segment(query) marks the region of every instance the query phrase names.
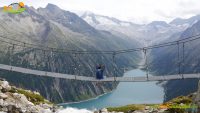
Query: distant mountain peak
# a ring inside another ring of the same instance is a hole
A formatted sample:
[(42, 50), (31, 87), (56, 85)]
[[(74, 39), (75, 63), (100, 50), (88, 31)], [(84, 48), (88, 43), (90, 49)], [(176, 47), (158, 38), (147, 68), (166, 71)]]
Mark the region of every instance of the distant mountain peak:
[(96, 17), (94, 16), (98, 16), (97, 15), (89, 11), (84, 12), (81, 16), (81, 18), (84, 18), (88, 16), (94, 18)]
[(93, 13), (94, 12), (87, 11), (83, 13), (80, 17), (82, 18), (91, 25), (93, 26), (100, 25), (108, 25), (121, 26), (121, 25), (123, 26), (136, 25), (130, 22), (120, 20), (113, 17), (106, 16)]
[(45, 8), (46, 9), (53, 13), (58, 13), (56, 12), (61, 11), (61, 9), (57, 6), (53, 4), (50, 3), (49, 2)]
[(96, 15), (92, 12), (90, 11), (86, 11), (82, 14), (85, 15)]
[(59, 7), (53, 4), (49, 3), (48, 3), (46, 7), (47, 8), (56, 8), (61, 9)]
[(170, 25), (168, 24), (164, 21), (154, 21), (149, 24), (147, 25), (151, 26), (155, 26), (160, 25), (161, 26), (168, 27)]
[(171, 21), (170, 24), (176, 25), (180, 25), (187, 24), (191, 26), (195, 24), (196, 22), (200, 20), (200, 15), (198, 15), (185, 19), (181, 18), (177, 18)]

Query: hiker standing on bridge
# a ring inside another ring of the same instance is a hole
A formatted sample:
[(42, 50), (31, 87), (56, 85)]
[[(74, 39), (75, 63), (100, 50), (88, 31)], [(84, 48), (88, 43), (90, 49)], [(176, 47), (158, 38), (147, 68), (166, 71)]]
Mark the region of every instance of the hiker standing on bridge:
[(99, 79), (103, 79), (103, 74), (105, 67), (104, 65), (100, 65), (100, 64), (96, 66), (96, 78)]

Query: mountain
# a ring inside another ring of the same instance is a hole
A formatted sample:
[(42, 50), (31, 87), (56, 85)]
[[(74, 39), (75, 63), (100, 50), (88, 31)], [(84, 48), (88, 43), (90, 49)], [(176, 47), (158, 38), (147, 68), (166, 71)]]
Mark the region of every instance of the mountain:
[[(179, 22), (179, 21), (168, 23), (160, 21), (155, 21), (146, 25), (139, 25), (129, 22), (119, 20), (115, 18), (88, 13), (86, 13), (80, 17), (71, 12), (63, 10), (53, 4), (49, 4), (44, 8), (40, 8), (36, 9), (32, 7), (26, 7), (27, 9), (24, 13), (15, 15), (0, 12), (0, 36), (7, 37), (5, 38), (0, 37), (0, 63), (7, 64), (34, 69), (63, 73), (76, 74), (84, 76), (95, 76), (95, 66), (98, 64), (105, 64), (106, 66), (105, 74), (108, 76), (114, 75), (114, 73), (118, 76), (122, 76), (122, 67), (126, 67), (140, 63), (140, 53), (133, 53), (117, 55), (115, 67), (117, 70), (116, 74), (112, 67), (112, 55), (107, 55), (103, 54), (99, 55), (81, 54), (72, 54), (68, 52), (64, 53), (59, 53), (49, 50), (48, 51), (40, 50), (34, 47), (15, 47), (12, 55), (10, 49), (13, 45), (3, 43), (3, 41), (21, 43), (12, 40), (17, 40), (38, 45), (39, 46), (46, 46), (54, 48), (69, 50), (89, 51), (102, 50), (117, 50), (135, 48), (157, 43), (165, 42), (178, 39), (198, 33), (199, 29), (199, 22), (193, 21), (194, 25), (188, 26), (184, 26), (185, 22)], [(57, 103), (78, 101), (88, 99), (112, 90), (116, 87), (116, 84), (110, 83), (101, 83), (99, 86), (92, 82), (85, 82), (51, 78), (45, 77), (27, 76), (23, 74), (0, 70), (0, 76), (6, 78), (11, 83), (15, 85), (26, 89), (37, 90), (45, 97), (50, 100)], [(177, 73), (177, 65), (172, 64), (178, 59), (175, 59), (177, 47), (168, 48), (154, 50), (149, 53), (153, 56), (151, 60), (155, 63), (150, 66), (151, 71), (161, 74), (172, 73)], [(172, 81), (173, 83), (168, 82), (165, 87), (166, 95), (166, 100), (176, 95), (169, 92), (177, 91), (179, 95), (184, 92), (185, 88), (190, 88), (196, 84), (195, 80), (190, 87), (187, 80), (184, 85), (188, 85), (188, 86), (178, 90), (174, 89), (176, 85), (180, 87), (183, 83), (177, 85), (178, 81)], [(195, 48), (199, 45), (197, 41), (195, 44), (192, 44), (190, 49), (186, 50), (188, 55), (185, 62), (194, 65), (198, 64), (190, 61), (195, 58), (192, 56), (198, 57), (198, 54), (195, 54), (197, 50)], [(184, 71), (189, 72), (194, 70), (198, 71), (192, 66)], [(166, 66), (160, 65), (160, 62), (164, 62)], [(79, 65), (77, 70), (74, 65)], [(10, 63), (10, 56), (13, 59)], [(175, 71), (170, 71), (175, 69)]]
[[(4, 41), (17, 44), (23, 44), (20, 42), (13, 41), (15, 40), (21, 41), (41, 46), (46, 46), (54, 48), (69, 50), (76, 50), (83, 51), (87, 50), (91, 51), (100, 50), (107, 50), (105, 51), (133, 48), (140, 45), (133, 39), (125, 39), (106, 31), (97, 30), (75, 14), (71, 12), (63, 10), (53, 4), (49, 4), (44, 8), (36, 8), (26, 6), (27, 10), (23, 13), (14, 15), (0, 12), (0, 41), (1, 39), (0, 47), (0, 63), (7, 64), (11, 64), (16, 66), (40, 70), (72, 74), (80, 74), (83, 76), (95, 76), (95, 66), (98, 64), (105, 64), (106, 67), (105, 74), (110, 77), (114, 72), (112, 66), (112, 55), (107, 55), (103, 54), (99, 55), (81, 54), (72, 54), (68, 52), (64, 53), (59, 53), (49, 50), (41, 50), (32, 45), (25, 45), (24, 47), (16, 46), (11, 54), (9, 49), (12, 45), (1, 42)], [(42, 77), (38, 77), (30, 75), (26, 76), (23, 74), (0, 70), (0, 76), (7, 79), (11, 83), (19, 87), (27, 89), (39, 91), (46, 98), (56, 103), (71, 102), (92, 98), (112, 90), (116, 87), (116, 84), (110, 83), (101, 83), (99, 86), (92, 82), (85, 82), (61, 79)], [(140, 55), (135, 53), (119, 55), (116, 58), (117, 63), (114, 67), (119, 68), (115, 74), (118, 76), (122, 76), (122, 70), (119, 69), (125, 66), (138, 64)], [(80, 67), (75, 68), (76, 64)], [(13, 60), (9, 61), (11, 57)]]
[(157, 28), (161, 27), (169, 27), (171, 26), (164, 21), (154, 21), (149, 24), (147, 25), (149, 26), (159, 27)]
[(89, 24), (95, 28), (101, 30), (103, 30), (111, 32), (111, 33), (126, 39), (134, 39), (138, 41), (140, 41), (139, 39), (140, 35), (143, 35), (137, 30), (140, 26), (141, 28), (141, 25), (138, 25), (130, 22), (122, 21), (118, 19), (111, 17), (100, 15), (95, 14), (90, 12), (87, 12), (83, 13), (80, 17), (83, 19)]
[(171, 23), (169, 24), (163, 21), (153, 21), (153, 22), (146, 25), (141, 25), (130, 22), (124, 21), (111, 17), (99, 15), (95, 14), (91, 12), (84, 12), (80, 17), (82, 18), (89, 24), (97, 29), (102, 30), (108, 31), (120, 37), (137, 40), (141, 44), (144, 46), (151, 44), (158, 43), (165, 40), (166, 39), (170, 38), (173, 35), (177, 33), (179, 33), (185, 30), (188, 27), (181, 27), (177, 25), (171, 24)]
[[(181, 63), (180, 69), (180, 73), (199, 73), (200, 67), (199, 69), (200, 64), (199, 57), (200, 52), (199, 52), (198, 48), (200, 48), (200, 40), (198, 39), (184, 44), (184, 58), (183, 55), (183, 45), (181, 42), (179, 46), (180, 52), (180, 58), (178, 58), (178, 45), (157, 49), (153, 50), (151, 54), (153, 55), (153, 60), (152, 58), (150, 69), (159, 75), (172, 74), (178, 74), (179, 72), (179, 62), (182, 62), (184, 59), (184, 63)], [(176, 80), (167, 82), (164, 86), (165, 90), (165, 101), (167, 101), (171, 99), (180, 95), (187, 95), (196, 91), (198, 84), (198, 79), (193, 79), (191, 80)], [(177, 40), (183, 39), (194, 36), (200, 34), (200, 21), (199, 21), (195, 23), (195, 24), (188, 28), (183, 32), (170, 38), (170, 39)], [(164, 42), (168, 42), (173, 40), (167, 40)]]
[(139, 26), (139, 25), (131, 23), (131, 22), (122, 21), (118, 19), (111, 17), (100, 15), (95, 14), (91, 12), (86, 12), (80, 17), (82, 18), (91, 25), (93, 26), (97, 26), (98, 28), (98, 25), (108, 25), (123, 26), (128, 26), (132, 25), (132, 26), (136, 25), (134, 26)]
[(190, 18), (186, 19), (178, 18), (175, 19), (170, 22), (171, 25), (177, 25), (175, 26), (185, 27), (183, 26), (187, 27), (190, 27), (196, 23), (196, 22), (200, 20), (200, 15), (195, 15), (197, 16), (194, 16)]
[[(200, 33), (200, 25), (199, 19), (200, 21), (200, 17), (199, 15), (186, 19), (182, 19), (178, 18), (169, 23), (162, 21), (154, 21), (146, 25), (138, 25), (130, 22), (126, 22), (110, 17), (95, 14), (90, 12), (87, 12), (81, 16), (86, 22), (97, 29), (109, 31), (110, 32), (121, 37), (132, 38), (140, 42), (144, 46), (152, 45), (162, 43), (174, 41), (192, 36)], [(149, 55), (151, 55), (149, 63), (150, 71), (156, 74), (161, 75), (170, 74), (174, 74), (178, 73), (178, 67), (177, 48), (177, 44), (176, 46), (152, 50)], [(196, 90), (197, 86), (197, 80), (184, 80), (180, 81), (170, 81), (166, 83), (164, 87), (165, 91), (165, 101), (169, 100), (180, 95), (186, 95)], [(194, 59), (198, 59), (198, 50), (199, 46), (199, 41), (195, 42), (190, 43), (192, 44), (185, 45), (186, 49), (185, 49), (187, 57), (186, 56), (185, 64), (191, 65), (185, 69), (185, 73), (189, 73), (198, 72), (199, 68), (197, 68), (200, 62), (195, 62)]]

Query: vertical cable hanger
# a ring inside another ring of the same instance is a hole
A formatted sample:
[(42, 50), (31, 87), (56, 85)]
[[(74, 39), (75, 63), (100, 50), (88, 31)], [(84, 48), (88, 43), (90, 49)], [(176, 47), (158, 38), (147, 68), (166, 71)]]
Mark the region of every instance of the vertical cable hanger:
[[(100, 58), (101, 59), (100, 64), (102, 67), (101, 67), (102, 69), (104, 65), (105, 66), (103, 62), (103, 55), (101, 55)], [(104, 70), (103, 72), (105, 72), (105, 67)], [(104, 75), (103, 74), (103, 76), (104, 76)]]
[(182, 79), (184, 79), (184, 75), (185, 71), (184, 73), (185, 69), (185, 42), (183, 42), (182, 45), (182, 50), (183, 48), (182, 55)]
[[(51, 48), (51, 54), (50, 52), (51, 61), (49, 61), (50, 67), (51, 69), (51, 65), (53, 68), (53, 62), (54, 62), (53, 59), (53, 48)], [(51, 71), (53, 71), (53, 69), (52, 67)]]
[(11, 67), (11, 47), (13, 46), (8, 46), (8, 50), (9, 60), (9, 64)]
[(147, 49), (143, 48), (144, 55), (145, 61), (146, 72), (147, 82), (149, 79), (148, 68), (147, 55)]
[(75, 67), (74, 65), (75, 75), (75, 80), (77, 80), (77, 67), (76, 58), (77, 56), (75, 52), (74, 56), (74, 60), (75, 62), (74, 63)]
[(78, 74), (79, 76), (80, 74), (80, 54), (77, 54), (77, 60), (78, 68), (77, 66)]
[(11, 69), (10, 69), (12, 72), (12, 63), (14, 56), (14, 52), (15, 44), (12, 44), (12, 46), (10, 52), (10, 56), (9, 60), (10, 58), (10, 63)]
[[(197, 74), (200, 75), (199, 66), (200, 68), (200, 58), (198, 58), (197, 70), (198, 68)], [(200, 77), (199, 75), (199, 79), (200, 81)]]
[[(43, 51), (44, 58), (45, 68), (45, 75), (47, 75), (47, 73), (48, 67), (47, 69), (48, 65), (47, 67), (46, 55), (46, 51), (45, 50), (41, 50)], [(48, 61), (48, 58), (47, 59)]]
[(26, 51), (26, 43), (24, 41), (23, 45), (24, 43), (23, 48), (24, 54)]
[(178, 53), (178, 74), (180, 75), (181, 68), (180, 61), (180, 48), (179, 44), (180, 46), (179, 41), (177, 41), (177, 45)]
[(44, 50), (42, 50), (43, 54), (43, 55), (45, 66), (46, 69), (46, 51)]
[(117, 53), (113, 52), (112, 57), (112, 63), (113, 61), (112, 65), (113, 63), (113, 68), (114, 80), (116, 83), (116, 75), (115, 70), (116, 72), (115, 67), (115, 62), (116, 64), (115, 60), (115, 56), (116, 54)]
[[(23, 49), (24, 55), (24, 57), (26, 52), (25, 47), (26, 49), (26, 43), (24, 41), (23, 45)], [(26, 65), (25, 63), (25, 68), (28, 68), (28, 62), (27, 58), (25, 57), (26, 58), (25, 60), (26, 62), (25, 61)]]
[(43, 52), (44, 57), (43, 57), (45, 61), (45, 64), (46, 62), (45, 58), (46, 60), (46, 51), (44, 50), (42, 50)]
[(64, 62), (67, 67), (67, 70), (65, 72), (70, 74), (70, 71), (69, 71), (71, 67), (71, 63), (69, 61), (69, 56), (66, 52), (64, 55), (65, 55), (64, 58)]
[(49, 51), (48, 50), (47, 59), (47, 70), (51, 69), (50, 68), (50, 59), (51, 51), (49, 55)]
[[(14, 55), (15, 44), (12, 45), (11, 58), (12, 56), (11, 60), (12, 61), (13, 61)], [(11, 62), (11, 63), (12, 66), (12, 62)]]

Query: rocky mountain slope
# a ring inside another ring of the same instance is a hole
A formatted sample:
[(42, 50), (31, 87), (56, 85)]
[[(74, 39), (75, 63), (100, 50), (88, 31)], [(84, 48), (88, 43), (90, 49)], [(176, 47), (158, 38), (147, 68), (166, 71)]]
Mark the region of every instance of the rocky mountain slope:
[[(200, 40), (199, 39), (188, 43), (185, 43), (184, 59), (184, 63), (182, 63), (183, 59), (183, 44), (181, 44), (179, 45), (180, 53), (180, 58), (178, 58), (178, 45), (175, 45), (171, 47), (167, 47), (159, 49), (156, 49), (152, 51), (153, 58), (151, 66), (151, 70), (158, 74), (158, 75), (171, 74), (175, 74), (179, 73), (179, 62), (181, 63), (180, 72), (181, 73), (199, 73), (200, 68), (199, 67), (200, 63), (199, 62), (200, 57), (199, 56)], [(165, 86), (166, 101), (179, 95), (186, 95), (190, 93), (195, 91), (197, 88), (197, 80), (193, 79), (195, 80), (183, 80), (169, 81)], [(174, 37), (170, 37), (177, 40), (186, 38), (200, 34), (200, 21), (199, 21), (187, 29), (182, 33)], [(168, 40), (167, 40), (165, 41), (170, 41)]]
[[(53, 4), (49, 4), (44, 8), (35, 9), (32, 7), (26, 7), (27, 9), (24, 13), (16, 15), (0, 12), (0, 35), (5, 38), (0, 37), (0, 40), (2, 40), (13, 43), (22, 44), (18, 42), (12, 40), (16, 40), (28, 43), (32, 43), (37, 45), (68, 50), (76, 50), (83, 51), (87, 50), (91, 51), (100, 50), (115, 50), (133, 48), (140, 45), (133, 39), (124, 39), (109, 32), (97, 30), (73, 13), (63, 10)], [(12, 46), (1, 41), (0, 46), (1, 46), (0, 51), (0, 62), (4, 64), (11, 64), (17, 66), (40, 70), (64, 73), (73, 74), (79, 74), (85, 76), (95, 76), (95, 66), (100, 63), (106, 66), (105, 74), (108, 76), (113, 76), (112, 59), (112, 55), (107, 55), (103, 54), (99, 55), (81, 54), (76, 54), (64, 53), (57, 53), (50, 50), (40, 50), (34, 47), (27, 47), (28, 45), (24, 45), (24, 47), (19, 47), (15, 46), (12, 54), (10, 49)], [(24, 76), (23, 74), (6, 71), (1, 71), (1, 77), (5, 78), (14, 85), (24, 88), (38, 91), (49, 100), (57, 103), (77, 101), (91, 98), (111, 90), (117, 86), (111, 83), (103, 83), (98, 86), (94, 85), (97, 83), (65, 80), (63, 79), (54, 79), (46, 77)], [(119, 55), (116, 59), (116, 67), (122, 67), (138, 63), (140, 55), (133, 53), (126, 55)], [(122, 77), (122, 70), (118, 69), (116, 74)], [(11, 57), (14, 60), (10, 60)]]

